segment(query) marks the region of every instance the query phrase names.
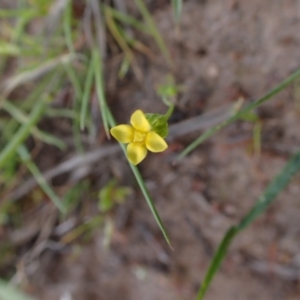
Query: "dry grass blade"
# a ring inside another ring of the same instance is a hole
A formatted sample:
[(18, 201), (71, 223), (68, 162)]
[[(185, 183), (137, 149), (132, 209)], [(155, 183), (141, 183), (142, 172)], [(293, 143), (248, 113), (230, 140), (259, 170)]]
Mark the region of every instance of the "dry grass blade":
[(13, 90), (17, 87), (23, 84), (28, 82), (39, 78), (43, 76), (55, 68), (63, 64), (63, 65), (71, 63), (77, 56), (74, 54), (67, 54), (48, 61), (47, 62), (40, 65), (36, 68), (32, 70), (26, 71), (20, 74), (14, 76), (5, 81), (1, 86), (1, 91), (2, 89), (1, 96), (5, 99), (10, 93)]
[(92, 9), (93, 15), (94, 13), (94, 18), (96, 30), (96, 38), (98, 46), (101, 56), (102, 60), (105, 60), (106, 56), (106, 38), (104, 24), (102, 16), (101, 9), (99, 3), (99, 1), (95, 0), (90, 0), (89, 2)]
[[(101, 147), (100, 149), (88, 152), (84, 154), (77, 154), (53, 168), (47, 171), (42, 174), (46, 181), (49, 181), (55, 177), (65, 173), (74, 171), (78, 168), (84, 166), (91, 165), (91, 166), (100, 160), (111, 155), (113, 155), (120, 151), (120, 148), (117, 146), (109, 146), (105, 147)], [(15, 201), (19, 199), (25, 195), (34, 188), (37, 184), (36, 180), (33, 177), (25, 182), (16, 189), (9, 195), (6, 197)]]

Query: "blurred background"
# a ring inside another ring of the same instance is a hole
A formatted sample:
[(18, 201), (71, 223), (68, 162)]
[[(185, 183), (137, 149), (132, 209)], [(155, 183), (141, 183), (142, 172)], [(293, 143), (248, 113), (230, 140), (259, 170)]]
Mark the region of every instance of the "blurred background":
[[(178, 1), (160, 0), (111, 1), (85, 0), (0, 0), (0, 293), (0, 300), (25, 299), (6, 286), (8, 281), (33, 299), (50, 300), (181, 300), (194, 299), (217, 246), (228, 228), (237, 223), (300, 145), (300, 79), (296, 81), (281, 93), (242, 119), (226, 127), (174, 165), (174, 158), (205, 130), (227, 119), (233, 106), (242, 101), (247, 104), (260, 97), (300, 67), (300, 1), (296, 0), (201, 0)], [(297, 175), (271, 208), (236, 239), (206, 296), (208, 300), (245, 300), (250, 299), (277, 300), (300, 300), (300, 176)], [(150, 154), (138, 167), (170, 237), (173, 250), (167, 244), (138, 186), (125, 157), (115, 140), (109, 140), (105, 133), (103, 104), (105, 100), (118, 123), (128, 123), (132, 112), (138, 109), (151, 113), (164, 113), (168, 110), (162, 100), (166, 96), (174, 102), (175, 109), (170, 121), (169, 149), (162, 154)]]

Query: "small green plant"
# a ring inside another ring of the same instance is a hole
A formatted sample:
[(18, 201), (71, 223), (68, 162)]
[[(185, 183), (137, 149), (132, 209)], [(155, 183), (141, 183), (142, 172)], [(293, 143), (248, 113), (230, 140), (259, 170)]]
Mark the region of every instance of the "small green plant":
[(130, 187), (118, 186), (117, 181), (115, 180), (111, 180), (100, 190), (98, 198), (99, 198), (98, 205), (100, 211), (104, 213), (108, 212), (115, 207), (116, 204), (120, 204), (124, 203), (127, 197), (132, 194), (132, 190)]

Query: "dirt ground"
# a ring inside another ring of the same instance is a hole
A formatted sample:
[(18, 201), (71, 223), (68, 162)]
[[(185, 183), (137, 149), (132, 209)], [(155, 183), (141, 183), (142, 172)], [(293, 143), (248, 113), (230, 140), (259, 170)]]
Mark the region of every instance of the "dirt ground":
[[(32, 258), (26, 272), (24, 288), (43, 300), (186, 300), (194, 299), (215, 249), (230, 225), (234, 224), (246, 213), (269, 182), (280, 170), (290, 156), (300, 144), (300, 99), (298, 82), (256, 110), (262, 123), (262, 150), (259, 156), (253, 153), (253, 123), (239, 121), (226, 128), (198, 148), (176, 165), (171, 162), (181, 150), (198, 136), (200, 132), (193, 132), (171, 140), (168, 152), (158, 155), (151, 155), (139, 166), (169, 234), (174, 251), (170, 249), (163, 238), (121, 152), (116, 151), (104, 160), (99, 159), (87, 172), (96, 187), (100, 187), (113, 177), (118, 178), (121, 184), (133, 187), (134, 193), (125, 203), (116, 208), (111, 217), (115, 225), (110, 248), (103, 247), (104, 232), (102, 227), (95, 231), (93, 237), (87, 241), (74, 242), (58, 249), (47, 249)], [(247, 101), (257, 99), (287, 76), (300, 67), (300, 0), (264, 0), (241, 1), (236, 0), (194, 1), (184, 1), (180, 32), (175, 30), (169, 1), (147, 1), (157, 24), (170, 50), (175, 66), (173, 72), (177, 83), (186, 87), (179, 96), (172, 124), (212, 111), (224, 105), (231, 104), (242, 96)], [(296, 300), (300, 299), (300, 175), (298, 175), (270, 209), (235, 240), (221, 268), (206, 296), (206, 300)], [(116, 72), (112, 61), (108, 61), (107, 81), (108, 101), (119, 122), (126, 122), (134, 110), (140, 108), (147, 112), (164, 112), (165, 108), (155, 93), (155, 88), (169, 72), (165, 61), (152, 41), (142, 37), (157, 55), (155, 62), (139, 55), (138, 62), (143, 71), (143, 80), (139, 83), (131, 73), (122, 81), (115, 81), (112, 74)], [(83, 195), (82, 201), (91, 204), (84, 218), (88, 217), (96, 203), (95, 195), (90, 198)], [(97, 147), (108, 147), (116, 143), (98, 142)], [(48, 162), (44, 162), (44, 169), (52, 164), (50, 157)], [(60, 180), (54, 181), (59, 189)]]

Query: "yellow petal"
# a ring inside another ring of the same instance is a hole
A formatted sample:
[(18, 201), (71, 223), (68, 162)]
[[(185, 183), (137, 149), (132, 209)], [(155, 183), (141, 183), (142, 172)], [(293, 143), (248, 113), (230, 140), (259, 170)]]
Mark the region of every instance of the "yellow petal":
[(161, 152), (167, 149), (168, 146), (164, 139), (156, 133), (152, 131), (148, 133), (146, 137), (145, 142), (147, 149), (151, 151), (152, 152)]
[(146, 118), (144, 114), (141, 110), (137, 110), (132, 114), (130, 122), (135, 129), (144, 132), (148, 132), (151, 130), (151, 126)]
[(115, 139), (122, 143), (129, 143), (133, 141), (134, 131), (133, 127), (129, 125), (119, 125), (112, 128), (111, 128), (110, 132)]
[(147, 150), (145, 146), (137, 143), (130, 143), (127, 147), (127, 156), (129, 160), (132, 164), (136, 165), (142, 161), (146, 156), (147, 154)]

